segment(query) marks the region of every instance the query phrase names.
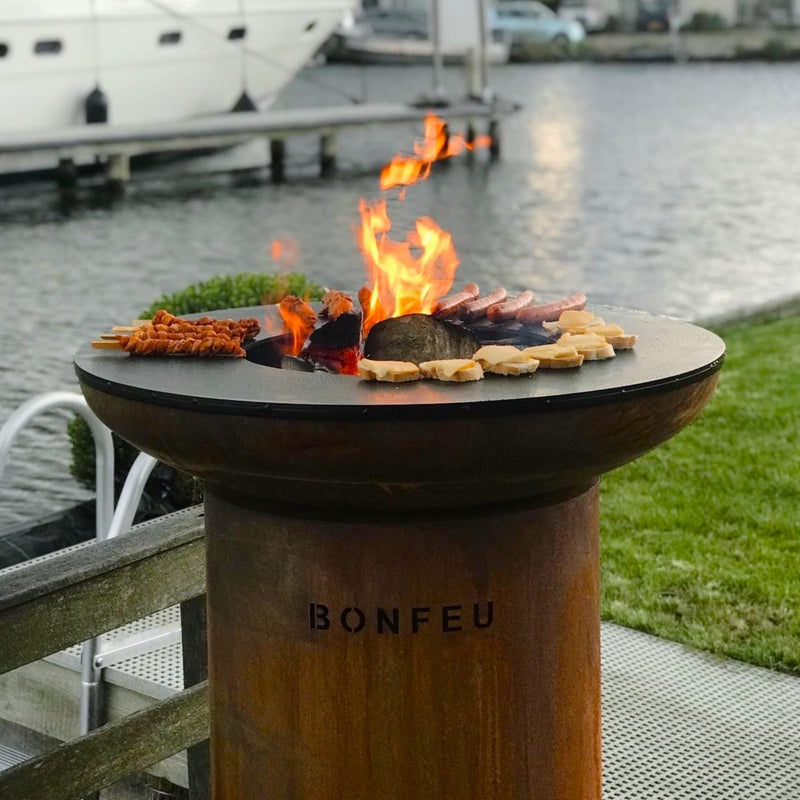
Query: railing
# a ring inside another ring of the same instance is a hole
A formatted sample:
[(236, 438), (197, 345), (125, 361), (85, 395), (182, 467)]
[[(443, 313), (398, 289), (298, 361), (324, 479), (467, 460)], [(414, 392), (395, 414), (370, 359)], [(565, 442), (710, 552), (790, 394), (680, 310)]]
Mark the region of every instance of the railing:
[[(199, 507), (186, 514), (164, 518), (139, 527), (135, 535), (109, 539), (20, 569), (4, 577), (0, 591), (0, 674), (180, 602), (184, 618), (184, 649), (188, 666), (186, 684), (205, 675), (204, 604), (200, 598), (205, 591), (205, 547), (202, 512)], [(208, 738), (207, 684), (204, 680), (169, 699), (100, 728), (0, 773), (0, 796), (22, 800), (77, 800)], [(194, 760), (190, 749), (190, 780), (202, 788), (195, 796), (203, 797), (202, 750)], [(193, 763), (200, 764), (200, 777), (191, 775)]]

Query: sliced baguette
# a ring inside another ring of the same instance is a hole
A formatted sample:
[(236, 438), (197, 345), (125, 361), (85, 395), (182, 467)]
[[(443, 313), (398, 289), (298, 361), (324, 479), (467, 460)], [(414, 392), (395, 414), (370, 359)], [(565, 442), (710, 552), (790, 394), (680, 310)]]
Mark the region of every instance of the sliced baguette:
[(484, 375), (481, 365), (473, 359), (447, 359), (424, 362), (419, 365), (420, 371), (424, 377), (431, 378), (442, 381), (461, 382), (481, 380)]
[(523, 351), (511, 345), (487, 345), (482, 347), (472, 355), (473, 360), (478, 361), (485, 370), (498, 364), (518, 362), (525, 363), (529, 358)]
[(361, 359), (358, 364), (358, 375), (365, 380), (398, 383), (416, 381), (421, 377), (420, 370), (416, 365), (410, 362), (388, 361), (381, 361), (366, 359)]
[(533, 374), (537, 369), (539, 365), (539, 361), (528, 356), (527, 361), (519, 361), (505, 362), (493, 365), (487, 368), (486, 371), (493, 374), (509, 376), (517, 376), (525, 374)]
[(560, 369), (575, 368), (581, 366), (584, 360), (584, 356), (577, 351), (574, 347), (555, 344), (546, 344), (527, 348), (522, 352), (539, 361), (540, 368), (545, 369)]
[(557, 344), (564, 346), (573, 346), (579, 353), (583, 355), (586, 361), (607, 359), (615, 357), (614, 348), (601, 335), (594, 333), (575, 334), (565, 333), (558, 339)]

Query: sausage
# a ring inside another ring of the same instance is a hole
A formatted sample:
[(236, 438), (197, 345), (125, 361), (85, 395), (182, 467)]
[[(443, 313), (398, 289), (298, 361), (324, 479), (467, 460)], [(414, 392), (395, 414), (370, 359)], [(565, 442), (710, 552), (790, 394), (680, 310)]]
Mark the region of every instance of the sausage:
[(498, 287), (488, 295), (469, 302), (462, 306), (460, 310), (460, 315), (463, 320), (467, 321), (471, 321), (484, 317), (490, 306), (501, 303), (507, 299), (507, 291), (502, 287)]
[(490, 307), (487, 311), (487, 316), (491, 321), (496, 323), (505, 321), (514, 320), (519, 312), (531, 304), (536, 297), (532, 291), (527, 290), (521, 293), (514, 298), (505, 302)]
[(434, 315), (442, 317), (450, 317), (455, 315), (467, 302), (477, 299), (480, 293), (479, 288), (476, 284), (472, 283), (466, 285), (463, 291), (448, 296), (441, 299), (434, 310)]
[(525, 308), (519, 311), (516, 316), (517, 320), (524, 325), (529, 325), (540, 324), (546, 321), (553, 321), (558, 319), (563, 311), (574, 310), (584, 310), (587, 300), (583, 293), (577, 293), (569, 297), (549, 304)]

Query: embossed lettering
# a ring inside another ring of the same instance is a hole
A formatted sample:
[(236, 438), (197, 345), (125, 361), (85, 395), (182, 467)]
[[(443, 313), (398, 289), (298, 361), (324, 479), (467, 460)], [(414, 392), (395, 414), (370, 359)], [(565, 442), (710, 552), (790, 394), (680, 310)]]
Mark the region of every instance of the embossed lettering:
[(488, 628), (492, 625), (493, 619), (493, 601), (487, 601), (486, 622), (481, 621), (481, 616), (480, 603), (474, 603), (474, 624), (476, 629)]
[(430, 607), (412, 607), (412, 633), (418, 633), (420, 625), (428, 622), (429, 620), (427, 613), (430, 612)]
[[(347, 607), (342, 612), (340, 617), (342, 626), (345, 630), (351, 633), (357, 633), (364, 629), (366, 622), (366, 618), (364, 614), (359, 608), (353, 607)], [(355, 615), (357, 622), (355, 626), (352, 626), (349, 621), (350, 615)]]
[(391, 608), (391, 619), (385, 608), (377, 608), (377, 633), (384, 633), (386, 627), (393, 634), (399, 634), (399, 629), (400, 621), (398, 608)]
[(309, 603), (309, 627), (313, 630), (328, 630), (330, 626), (329, 610), (328, 607), (322, 604)]
[(461, 618), (460, 612), (462, 607), (461, 605), (442, 606), (442, 632), (450, 632), (461, 631), (462, 627), (460, 624), (456, 625), (454, 623), (460, 622)]

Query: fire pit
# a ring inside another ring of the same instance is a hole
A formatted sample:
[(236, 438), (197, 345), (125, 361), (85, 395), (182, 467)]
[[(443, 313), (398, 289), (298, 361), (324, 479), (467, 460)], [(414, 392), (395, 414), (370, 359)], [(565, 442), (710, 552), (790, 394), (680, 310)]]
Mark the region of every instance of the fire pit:
[[(375, 384), (347, 376), (277, 369), (247, 360), (144, 359), (84, 348), (74, 359), (88, 403), (106, 424), (145, 452), (206, 480), (206, 509), (213, 786), (216, 799), (284, 798), (311, 800), (394, 798), (597, 800), (601, 792), (597, 478), (674, 435), (700, 412), (714, 390), (725, 347), (718, 337), (692, 325), (632, 312), (596, 308), (640, 337), (636, 350), (575, 370), (462, 384)], [(275, 307), (218, 312), (222, 316), (252, 316), (280, 322)], [(251, 347), (269, 364), (270, 337), (264, 333)]]

